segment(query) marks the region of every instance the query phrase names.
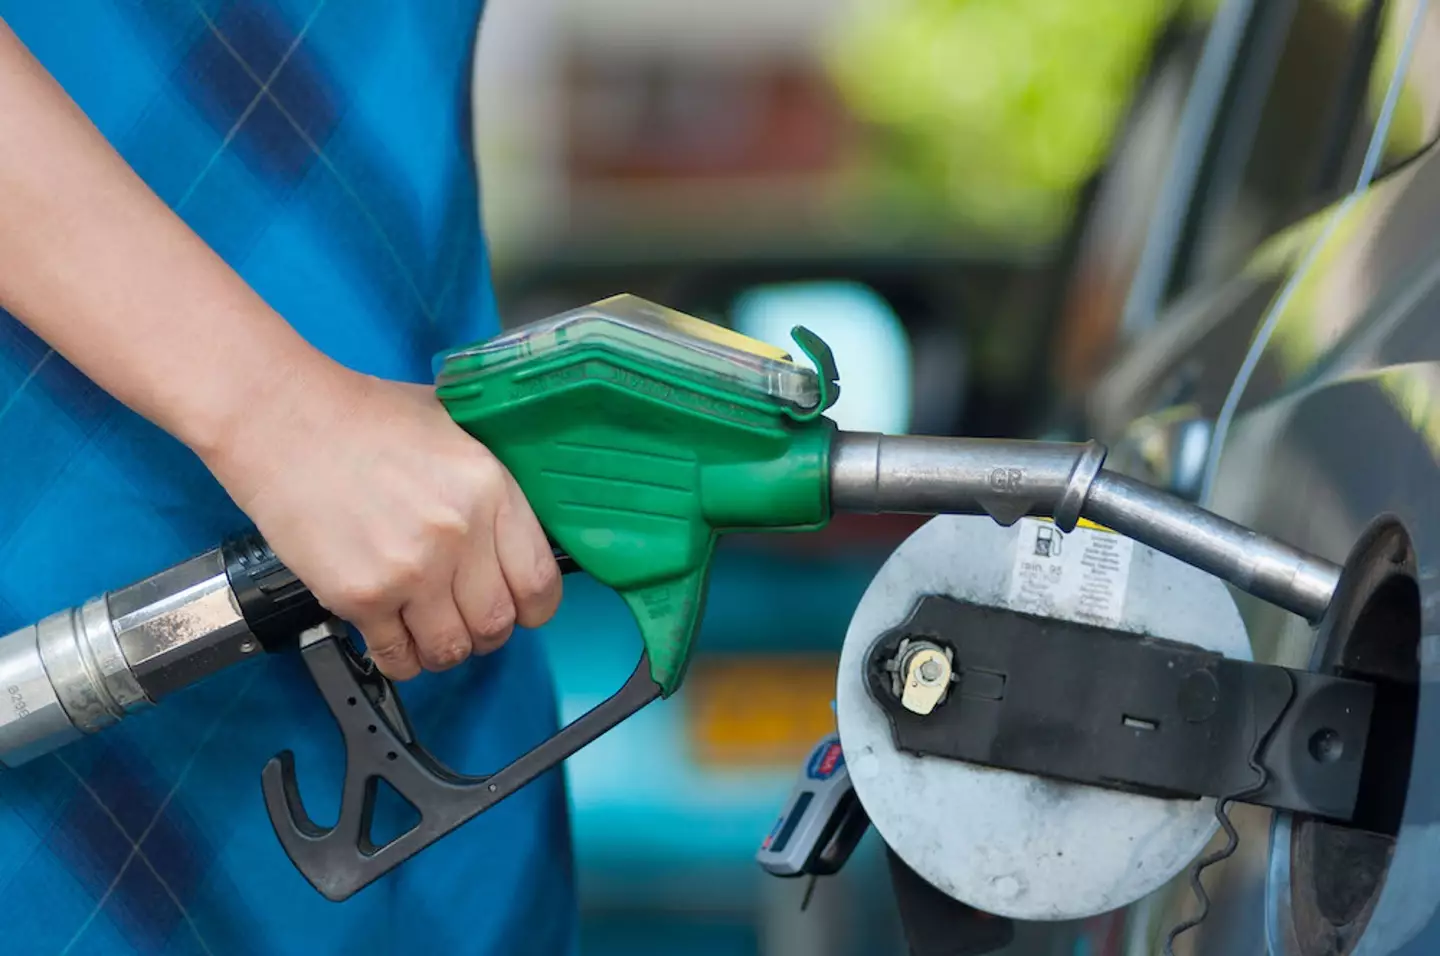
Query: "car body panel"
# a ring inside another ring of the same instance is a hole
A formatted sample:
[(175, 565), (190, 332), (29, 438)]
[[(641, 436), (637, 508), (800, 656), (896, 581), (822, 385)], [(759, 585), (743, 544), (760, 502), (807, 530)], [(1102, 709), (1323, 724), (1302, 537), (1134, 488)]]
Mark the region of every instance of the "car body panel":
[[(1440, 950), (1440, 741), (1440, 396), (1440, 153), (1430, 146), (1401, 162), (1364, 190), (1332, 204), (1263, 243), (1239, 273), (1190, 291), (1172, 303), (1095, 386), (1087, 418), (1094, 434), (1117, 450), (1111, 464), (1159, 484), (1172, 480), (1166, 466), (1136, 449), (1137, 435), (1155, 435), (1155, 422), (1190, 418), (1215, 422), (1253, 338), (1268, 317), (1274, 326), (1227, 432), (1219, 436), (1218, 465), (1206, 505), (1218, 513), (1339, 563), (1378, 517), (1393, 515), (1409, 533), (1416, 559), (1421, 618), (1419, 719), (1404, 818), (1389, 870), (1353, 954), (1434, 954)], [(1232, 811), (1241, 838), (1235, 856), (1205, 872), (1213, 903), (1207, 921), (1176, 948), (1193, 956), (1310, 956), (1294, 935), (1288, 903), (1290, 817), (1247, 806)], [(1306, 668), (1316, 653), (1317, 631), (1293, 616), (1237, 593), (1258, 660)], [(1197, 906), (1183, 878), (1131, 910), (1129, 953), (1159, 953), (1166, 931)], [(1433, 55), (1411, 68), (1415, 104), (1434, 103), (1440, 66)], [(1425, 128), (1409, 140), (1432, 138), (1429, 107), (1416, 106)], [(1420, 29), (1433, 38), (1440, 24), (1433, 12)], [(1436, 53), (1432, 38), (1415, 49)]]

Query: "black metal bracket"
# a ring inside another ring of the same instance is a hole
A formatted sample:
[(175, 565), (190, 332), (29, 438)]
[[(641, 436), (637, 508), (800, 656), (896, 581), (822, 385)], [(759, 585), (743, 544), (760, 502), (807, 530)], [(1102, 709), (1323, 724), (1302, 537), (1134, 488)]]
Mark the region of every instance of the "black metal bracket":
[[(1106, 788), (1169, 798), (1221, 797), (1244, 792), (1243, 802), (1347, 821), (1354, 815), (1373, 703), (1374, 686), (1361, 681), (1230, 659), (1192, 646), (1110, 629), (973, 604), (938, 595), (921, 598), (908, 621), (877, 639), (867, 658), (867, 686), (890, 720), (896, 747), (909, 753), (948, 758)], [(907, 711), (894, 691), (894, 664), (905, 640), (930, 642), (952, 652), (954, 675), (944, 698), (927, 716)]]
[[(660, 696), (660, 687), (651, 679), (648, 660), (644, 653), (631, 676), (617, 693), (496, 773), (480, 776), (461, 775), (438, 761), (415, 740), (395, 687), (356, 651), (345, 636), (323, 634), (316, 640), (303, 641), (300, 653), (343, 734), (346, 750), (346, 766), (338, 821), (328, 829), (317, 824), (307, 815), (300, 797), (293, 753), (285, 751), (268, 761), (261, 778), (267, 810), (284, 851), (309, 882), (329, 900), (342, 901), (511, 794)], [(416, 826), (381, 846), (372, 842), (371, 831), (379, 780), (385, 781), (420, 813)]]

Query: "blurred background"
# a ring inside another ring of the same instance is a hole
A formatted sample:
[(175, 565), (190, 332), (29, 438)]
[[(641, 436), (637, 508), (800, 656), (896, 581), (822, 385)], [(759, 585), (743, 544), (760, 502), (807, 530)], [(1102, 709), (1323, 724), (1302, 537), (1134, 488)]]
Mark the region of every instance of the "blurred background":
[[(638, 294), (786, 347), (789, 327), (803, 322), (833, 346), (845, 389), (832, 414), (843, 429), (1017, 437), (1069, 436), (1085, 395), (1121, 345), (1148, 321), (1132, 287), (1167, 177), (1187, 158), (1173, 153), (1220, 0), (739, 0), (701, 4), (659, 0), (490, 0), (477, 57), (475, 130), (501, 317), (512, 325), (624, 291)], [(723, 541), (692, 673), (678, 698), (645, 711), (569, 761), (587, 956), (688, 953), (697, 956), (841, 956), (901, 953), (884, 866), (873, 836), (801, 914), (802, 886), (764, 876), (752, 862), (811, 745), (832, 728), (833, 673), (850, 615), (873, 574), (916, 521), (838, 518), (823, 534)], [(1225, 215), (1196, 236), (1195, 277), (1232, 269), (1292, 213), (1304, 178), (1269, 155), (1325, 126), (1332, 79), (1373, 4), (1361, 0), (1292, 1), (1261, 107), (1266, 118)], [(609, 695), (632, 669), (638, 644), (630, 614), (613, 594), (577, 579), (547, 636), (567, 721)], [(1012, 954), (1099, 956), (1120, 952), (1121, 922), (1109, 916), (1075, 926), (1023, 927)], [(1332, 157), (1337, 178), (1357, 156)]]

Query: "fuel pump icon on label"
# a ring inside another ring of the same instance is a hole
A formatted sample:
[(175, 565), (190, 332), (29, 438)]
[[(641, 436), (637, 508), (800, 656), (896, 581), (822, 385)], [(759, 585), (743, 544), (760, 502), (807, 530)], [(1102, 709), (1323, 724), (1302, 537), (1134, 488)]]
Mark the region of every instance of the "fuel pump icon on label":
[(1051, 526), (1037, 528), (1036, 535), (1035, 554), (1040, 557), (1057, 558), (1061, 556), (1063, 548), (1063, 535), (1058, 529)]

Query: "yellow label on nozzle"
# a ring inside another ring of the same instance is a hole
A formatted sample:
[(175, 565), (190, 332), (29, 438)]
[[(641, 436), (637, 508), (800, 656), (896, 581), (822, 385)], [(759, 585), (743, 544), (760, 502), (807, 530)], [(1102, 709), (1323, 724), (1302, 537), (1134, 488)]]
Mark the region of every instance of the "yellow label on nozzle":
[(622, 294), (594, 304), (595, 309), (603, 309), (609, 303), (626, 298), (632, 303), (643, 302), (643, 311), (675, 330), (693, 338), (709, 341), (727, 348), (752, 354), (771, 360), (793, 363), (792, 356), (780, 348), (742, 334), (733, 330), (682, 312)]

